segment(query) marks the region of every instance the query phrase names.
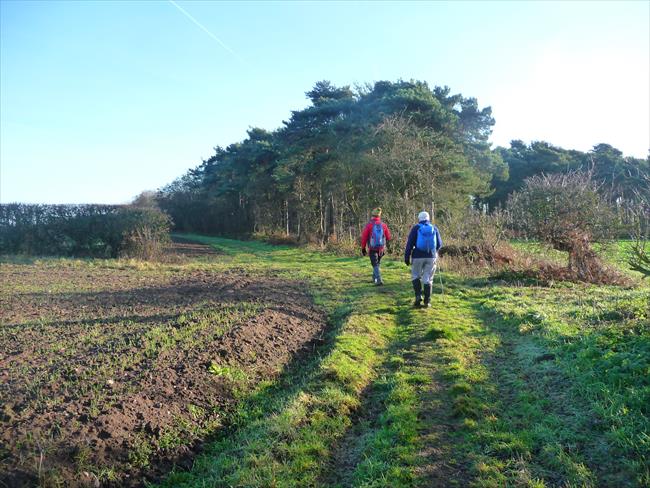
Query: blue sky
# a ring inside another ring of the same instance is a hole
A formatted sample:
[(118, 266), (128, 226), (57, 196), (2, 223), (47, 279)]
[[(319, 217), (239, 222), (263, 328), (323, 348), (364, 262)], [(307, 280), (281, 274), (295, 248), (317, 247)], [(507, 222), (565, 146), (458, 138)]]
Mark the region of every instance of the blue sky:
[(304, 95), (318, 80), (327, 79), (339, 85), (416, 78), (433, 85), (448, 85), (453, 92), (477, 98), (480, 106), (491, 106), (496, 120), (492, 142), (506, 146), (511, 139), (544, 140), (563, 147), (586, 150), (603, 141), (634, 157), (646, 157), (650, 146), (650, 1), (593, 2), (193, 2), (189, 1), (105, 2), (28, 2), (0, 0), (0, 202), (125, 203), (141, 191), (165, 185), (212, 154), (214, 147), (240, 141), (252, 125), (274, 130), (296, 110), (308, 105)]

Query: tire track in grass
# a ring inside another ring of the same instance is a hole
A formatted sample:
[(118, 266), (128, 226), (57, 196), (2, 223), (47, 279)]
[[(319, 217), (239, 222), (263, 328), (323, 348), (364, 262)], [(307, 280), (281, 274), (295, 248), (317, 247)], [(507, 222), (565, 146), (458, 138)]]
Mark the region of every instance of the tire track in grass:
[(356, 467), (361, 461), (364, 444), (367, 440), (368, 434), (378, 428), (378, 417), (381, 411), (381, 407), (387, 392), (378, 384), (383, 380), (379, 380), (362, 392), (361, 405), (356, 413), (351, 419), (352, 423), (349, 429), (336, 445), (325, 468), (325, 472), (319, 481), (319, 486), (338, 487), (346, 487), (353, 486), (353, 475)]
[[(359, 404), (350, 417), (350, 425), (331, 449), (329, 457), (322, 467), (322, 472), (317, 482), (317, 486), (340, 487), (363, 486), (363, 481), (357, 472), (359, 466), (367, 460), (366, 450), (373, 437), (381, 427), (380, 418), (384, 411), (385, 404), (394, 386), (393, 377), (395, 370), (389, 359), (397, 346), (399, 338), (394, 331), (382, 355), (381, 363), (377, 365), (372, 381), (363, 390), (359, 396)], [(385, 314), (387, 322), (386, 326), (396, 332), (397, 324), (396, 317), (398, 309), (394, 305), (377, 308), (376, 313)], [(387, 286), (379, 290), (374, 296), (383, 304), (395, 302), (395, 286)]]
[(449, 383), (444, 374), (447, 362), (441, 353), (439, 341), (449, 334), (444, 328), (449, 326), (447, 315), (444, 311), (445, 304), (444, 297), (438, 296), (432, 308), (427, 311), (409, 310), (405, 317), (413, 330), (410, 354), (407, 359), (408, 368), (420, 375), (429, 379), (418, 392), (419, 403), (418, 408), (419, 421), (417, 463), (414, 469), (417, 486), (466, 486), (468, 477), (463, 464), (456, 459), (454, 441), (450, 433), (458, 428), (458, 423), (453, 414)]
[(367, 295), (369, 291), (363, 287), (358, 290), (344, 289), (336, 302), (327, 302), (330, 306), (336, 303), (330, 319), (333, 327), (322, 356), (313, 358), (313, 362), (285, 378), (294, 386), (288, 389), (284, 382), (262, 388), (243, 404), (235, 416), (232, 430), (219, 438), (196, 460), (192, 472), (173, 472), (163, 485), (171, 487), (226, 486), (254, 487), (285, 486), (305, 487), (318, 486), (317, 479), (321, 472), (323, 459), (327, 459), (333, 442), (348, 430), (352, 413), (359, 406), (359, 396), (371, 381), (389, 343), (394, 329), (380, 297)]
[[(377, 377), (364, 393), (361, 406), (350, 428), (337, 444), (320, 481), (322, 486), (351, 487), (467, 486), (468, 478), (465, 465), (454, 458), (455, 444), (450, 432), (458, 428), (458, 421), (453, 415), (449, 390), (450, 386), (444, 375), (448, 362), (436, 342), (454, 334), (448, 330), (461, 320), (455, 313), (460, 307), (446, 308), (446, 298), (439, 296), (433, 309), (415, 310), (411, 308), (409, 295), (403, 293), (393, 297), (397, 307), (393, 316), (397, 330), (397, 336), (388, 349), (388, 354), (379, 368)], [(445, 329), (435, 328), (435, 324), (442, 324)]]
[(433, 294), (431, 308), (427, 310), (407, 309), (401, 322), (408, 322), (412, 331), (407, 366), (412, 373), (428, 379), (418, 391), (418, 409), (419, 425), (417, 442), (418, 452), (414, 468), (415, 486), (436, 487), (469, 486), (472, 479), (467, 458), (461, 454), (457, 432), (463, 428), (464, 419), (458, 413), (457, 399), (465, 394), (467, 385), (458, 382), (455, 372), (462, 368), (461, 362), (472, 362), (475, 352), (480, 346), (480, 342), (473, 339), (468, 332), (477, 328), (477, 321), (462, 296), (456, 296), (448, 294)]
[[(579, 398), (567, 397), (564, 407), (550, 391), (567, 388), (570, 378), (557, 373), (560, 365), (550, 354), (559, 346), (542, 335), (535, 338), (521, 335), (519, 318), (503, 313), (497, 302), (511, 302), (520, 292), (495, 293), (501, 289), (486, 282), (449, 276), (444, 297), (436, 294), (431, 310), (411, 310), (402, 265), (386, 261), (386, 279), (393, 284), (375, 292), (364, 286), (350, 285), (350, 277), (367, 269), (358, 262), (326, 256), (310, 256), (310, 269), (335, 299), (324, 303), (341, 305), (341, 296), (349, 299), (348, 317), (333, 338), (331, 353), (295, 391), (295, 401), (285, 402), (270, 418), (261, 414), (258, 428), (246, 417), (239, 435), (215, 447), (215, 457), (194, 472), (192, 482), (183, 486), (279, 486), (430, 487), (443, 486), (500, 487), (600, 486), (581, 458), (590, 442), (556, 442), (580, 440), (581, 432), (575, 432), (574, 407), (586, 414)], [(278, 257), (269, 250), (268, 263), (281, 271), (299, 271), (306, 254), (284, 249)], [(527, 307), (539, 299), (535, 293)], [(553, 298), (565, 299), (560, 290)], [(255, 405), (268, 403), (263, 399)]]

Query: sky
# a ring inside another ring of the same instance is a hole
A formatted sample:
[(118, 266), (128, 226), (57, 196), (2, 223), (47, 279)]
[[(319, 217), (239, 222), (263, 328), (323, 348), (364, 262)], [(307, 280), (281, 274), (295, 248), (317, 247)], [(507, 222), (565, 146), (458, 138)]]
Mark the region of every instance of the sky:
[(416, 79), (477, 99), (480, 107), (491, 106), (496, 122), (491, 140), (494, 145), (508, 146), (511, 140), (543, 140), (565, 148), (587, 151), (600, 142), (611, 144), (628, 156), (647, 157), (650, 146), (650, 1), (513, 2), (468, 1), (448, 2), (312, 2), (102, 1), (74, 2), (0, 0), (0, 203), (127, 203), (142, 191), (161, 188), (211, 156), (215, 147), (242, 141), (251, 126), (274, 130), (295, 111), (309, 105), (305, 95), (319, 79), (352, 86), (381, 80)]

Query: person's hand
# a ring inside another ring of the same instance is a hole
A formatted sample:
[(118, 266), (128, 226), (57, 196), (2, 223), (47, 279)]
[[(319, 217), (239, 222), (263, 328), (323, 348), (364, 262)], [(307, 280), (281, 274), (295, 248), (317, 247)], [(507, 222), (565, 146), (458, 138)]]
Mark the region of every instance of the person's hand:
[(404, 261), (407, 266), (410, 266), (410, 258), (405, 258), (405, 260)]
[(363, 256), (366, 256), (367, 254), (366, 248), (362, 248), (361, 252)]

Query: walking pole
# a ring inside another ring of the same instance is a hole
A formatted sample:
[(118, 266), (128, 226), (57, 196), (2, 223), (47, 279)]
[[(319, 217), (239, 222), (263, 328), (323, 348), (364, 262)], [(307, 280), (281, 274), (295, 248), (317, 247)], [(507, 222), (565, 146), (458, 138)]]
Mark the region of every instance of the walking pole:
[(444, 288), (442, 279), (441, 274), (441, 269), (439, 269), (438, 275), (439, 273), (439, 278), (441, 286), (441, 295), (444, 295)]

